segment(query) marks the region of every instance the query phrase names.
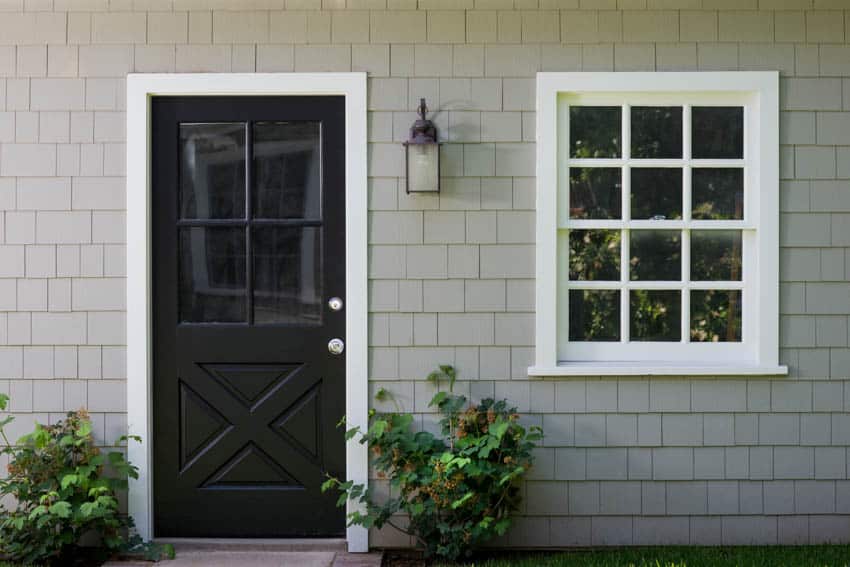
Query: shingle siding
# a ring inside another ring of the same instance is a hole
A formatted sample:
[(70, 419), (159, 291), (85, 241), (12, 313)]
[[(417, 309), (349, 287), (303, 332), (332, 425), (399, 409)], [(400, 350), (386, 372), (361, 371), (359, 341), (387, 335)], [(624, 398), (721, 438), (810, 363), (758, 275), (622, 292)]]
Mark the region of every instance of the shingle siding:
[[(436, 363), (453, 363), (461, 369), (459, 389), (474, 396), (506, 396), (547, 432), (526, 488), (525, 515), (503, 542), (512, 545), (807, 543), (850, 540), (850, 484), (847, 467), (850, 426), (848, 307), (850, 303), (850, 105), (850, 12), (840, 3), (753, 1), (736, 5), (700, 0), (674, 5), (668, 2), (612, 2), (606, 7), (577, 2), (347, 0), (343, 2), (269, 2), (238, 12), (190, 0), (156, 3), (150, 11), (113, 11), (109, 2), (55, 1), (52, 11), (3, 12), (0, 29), (0, 391), (10, 393), (19, 432), (83, 404), (93, 411), (97, 439), (110, 442), (125, 430), (124, 75), (128, 72), (368, 71), (369, 75), (369, 178), (370, 380), (392, 391), (405, 409), (424, 413), (433, 389), (421, 380)], [(529, 381), (525, 373), (534, 345), (534, 73), (539, 70), (726, 70), (767, 68), (781, 70), (780, 304), (782, 361), (792, 368), (788, 379), (692, 380), (686, 378)], [(411, 196), (404, 193), (401, 146), (419, 96), (427, 96), (443, 138), (443, 184), (440, 196)], [(372, 536), (374, 545), (411, 542), (385, 530)]]

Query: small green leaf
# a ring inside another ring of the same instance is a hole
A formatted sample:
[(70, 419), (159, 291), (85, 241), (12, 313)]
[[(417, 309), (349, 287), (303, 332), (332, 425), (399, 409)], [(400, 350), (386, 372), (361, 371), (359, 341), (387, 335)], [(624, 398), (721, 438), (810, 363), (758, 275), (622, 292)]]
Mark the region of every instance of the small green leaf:
[(63, 477), (61, 481), (61, 485), (62, 489), (65, 489), (72, 484), (76, 484), (80, 478), (75, 474), (68, 474)]
[(353, 427), (355, 428), (348, 429), (345, 433), (345, 440), (348, 441), (355, 437), (360, 431), (360, 427)]
[(447, 398), (448, 394), (444, 391), (440, 391), (435, 394), (432, 398), (428, 405), (430, 407), (437, 407)]
[(52, 514), (61, 518), (68, 518), (71, 514), (71, 503), (64, 501), (59, 501), (49, 507), (48, 511)]
[(453, 510), (460, 507), (468, 501), (474, 496), (474, 492), (468, 492), (460, 498), (452, 502), (451, 507)]
[(92, 425), (90, 421), (86, 420), (82, 421), (79, 428), (75, 433), (77, 437), (82, 438), (86, 437), (90, 435), (92, 431)]
[(94, 502), (84, 502), (80, 507), (80, 512), (82, 516), (87, 517), (91, 516), (97, 508), (97, 504)]
[(388, 426), (388, 422), (385, 420), (375, 420), (370, 429), (369, 433), (374, 437), (378, 439), (383, 436)]
[(330, 490), (336, 486), (339, 482), (335, 477), (329, 477), (326, 481), (322, 483), (321, 488), (321, 492), (324, 493)]

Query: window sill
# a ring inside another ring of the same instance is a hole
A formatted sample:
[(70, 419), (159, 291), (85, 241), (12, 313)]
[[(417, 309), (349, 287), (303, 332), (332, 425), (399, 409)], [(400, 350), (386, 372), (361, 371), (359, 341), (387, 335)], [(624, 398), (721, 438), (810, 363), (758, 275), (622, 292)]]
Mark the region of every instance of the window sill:
[(783, 365), (768, 366), (701, 364), (697, 363), (615, 362), (569, 362), (559, 364), (555, 366), (533, 366), (528, 368), (528, 375), (532, 377), (587, 376), (783, 376), (788, 374), (788, 367)]

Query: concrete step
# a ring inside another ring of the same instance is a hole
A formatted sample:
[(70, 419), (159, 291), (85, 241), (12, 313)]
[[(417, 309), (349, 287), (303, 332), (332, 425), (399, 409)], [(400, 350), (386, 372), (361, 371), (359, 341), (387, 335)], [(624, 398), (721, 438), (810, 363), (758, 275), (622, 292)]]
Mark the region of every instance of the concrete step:
[(230, 550), (196, 550), (188, 551), (183, 548), (177, 550), (175, 559), (157, 564), (141, 561), (109, 561), (102, 567), (154, 567), (158, 565), (165, 567), (381, 567), (382, 551), (363, 554), (350, 554), (346, 552), (320, 551), (274, 551), (250, 549), (246, 548), (238, 551)]
[[(163, 562), (159, 565), (170, 567), (332, 567), (336, 556), (335, 552), (300, 551), (292, 552), (246, 550), (242, 551), (225, 551), (221, 550), (209, 551), (185, 551), (178, 551), (174, 560)], [(127, 567), (120, 562), (110, 562), (103, 567)], [(152, 566), (157, 564), (148, 564)]]
[(374, 551), (369, 553), (345, 553), (341, 552), (337, 553), (332, 567), (379, 567), (382, 565), (383, 551)]
[[(174, 546), (175, 556), (174, 560), (161, 563), (163, 567), (364, 567), (380, 567), (383, 553), (379, 551), (368, 553), (347, 553), (344, 539), (207, 539), (156, 538), (156, 543), (169, 543)], [(103, 567), (152, 567), (153, 563), (135, 560), (123, 561), (107, 562)]]
[(341, 538), (204, 538), (156, 538), (155, 543), (172, 544), (177, 552), (212, 551), (289, 552), (346, 552), (346, 541)]

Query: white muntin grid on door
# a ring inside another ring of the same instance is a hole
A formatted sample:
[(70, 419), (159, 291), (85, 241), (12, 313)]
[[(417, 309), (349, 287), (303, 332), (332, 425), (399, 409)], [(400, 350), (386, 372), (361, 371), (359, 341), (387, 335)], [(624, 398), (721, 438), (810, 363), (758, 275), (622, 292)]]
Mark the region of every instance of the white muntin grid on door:
[[(558, 359), (563, 360), (592, 361), (628, 360), (635, 361), (661, 360), (672, 361), (749, 361), (756, 330), (753, 282), (758, 259), (756, 254), (757, 204), (758, 168), (751, 162), (758, 129), (754, 123), (755, 114), (750, 108), (754, 98), (750, 93), (616, 93), (561, 94), (558, 103), (558, 194), (557, 198), (558, 298)], [(700, 168), (735, 168), (743, 170), (743, 217), (738, 220), (704, 220), (692, 218), (692, 171)], [(693, 107), (735, 107), (743, 109), (743, 154), (740, 158), (698, 159), (692, 156), (692, 111)], [(621, 108), (620, 158), (570, 158), (570, 110), (572, 106)], [(692, 290), (739, 290), (741, 304), (741, 340), (725, 342), (691, 342), (691, 294)], [(571, 168), (615, 168), (620, 170), (620, 219), (570, 219), (570, 172)], [(569, 290), (610, 290), (619, 292), (619, 341), (569, 341)], [(632, 107), (676, 107), (681, 109), (682, 158), (649, 159), (632, 157)], [(617, 230), (620, 234), (619, 280), (570, 280), (569, 238), (570, 230)], [(632, 171), (641, 168), (663, 169), (672, 168), (682, 170), (681, 219), (632, 219)], [(681, 334), (678, 341), (631, 340), (631, 294), (632, 290), (662, 290), (679, 291)], [(741, 231), (741, 273), (739, 279), (696, 281), (691, 278), (691, 236), (695, 231)], [(641, 231), (675, 231), (666, 234), (678, 233), (681, 274), (678, 280), (631, 280), (631, 234)]]

